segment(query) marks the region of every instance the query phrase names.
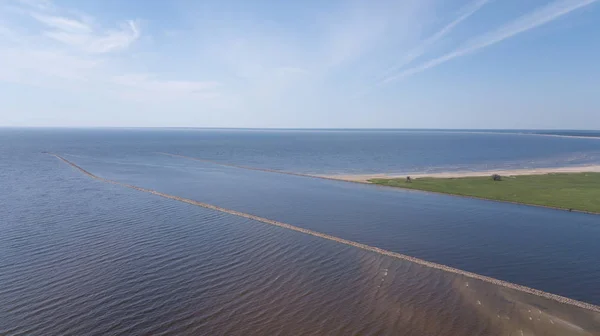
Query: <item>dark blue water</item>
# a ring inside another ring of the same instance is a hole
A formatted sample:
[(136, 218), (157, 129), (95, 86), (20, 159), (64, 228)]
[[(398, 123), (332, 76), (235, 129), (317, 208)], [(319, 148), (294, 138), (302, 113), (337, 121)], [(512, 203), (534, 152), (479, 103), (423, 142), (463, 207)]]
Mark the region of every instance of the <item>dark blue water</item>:
[[(5, 129), (0, 131), (0, 214), (0, 303), (0, 334), (248, 334), (290, 334), (302, 329), (307, 334), (382, 334), (404, 329), (406, 335), (441, 334), (440, 330), (455, 330), (448, 334), (501, 334), (522, 324), (493, 324), (488, 317), (497, 313), (467, 304), (484, 299), (458, 290), (454, 281), (402, 263), (277, 228), (94, 181), (41, 151), (58, 152), (96, 175), (257, 215), (600, 305), (600, 243), (600, 217), (552, 210), (238, 169), (161, 155), (156, 152), (178, 153), (228, 163), (290, 171), (320, 173), (350, 172), (354, 173), (519, 167), (545, 167), (599, 163), (600, 140), (529, 135), (431, 132), (371, 131), (99, 130)], [(485, 296), (503, 298), (497, 302), (506, 302), (506, 293)], [(381, 280), (389, 293), (380, 294)], [(439, 326), (426, 323), (439, 317)]]

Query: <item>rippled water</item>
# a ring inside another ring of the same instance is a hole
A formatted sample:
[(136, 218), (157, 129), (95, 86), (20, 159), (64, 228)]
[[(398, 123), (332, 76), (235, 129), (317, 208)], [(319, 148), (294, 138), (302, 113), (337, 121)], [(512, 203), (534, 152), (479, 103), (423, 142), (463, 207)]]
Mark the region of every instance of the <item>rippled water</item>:
[[(205, 135), (132, 131), (16, 131), (0, 131), (0, 214), (0, 335), (65, 335), (195, 334), (368, 335), (521, 335), (600, 335), (600, 315), (576, 308), (291, 231), (92, 180), (40, 151), (52, 149), (101, 176), (266, 217), (334, 235), (594, 303), (600, 303), (599, 218), (594, 216), (412, 192), (240, 170), (157, 155), (166, 149), (227, 160), (252, 157), (250, 149), (235, 155), (240, 140), (231, 139), (229, 132)], [(290, 168), (295, 163), (279, 158), (273, 153), (253, 159), (261, 166)], [(309, 153), (300, 156), (300, 167), (312, 165)], [(577, 144), (592, 153), (594, 144)], [(376, 167), (363, 160), (363, 167)], [(209, 145), (202, 137), (214, 138)]]

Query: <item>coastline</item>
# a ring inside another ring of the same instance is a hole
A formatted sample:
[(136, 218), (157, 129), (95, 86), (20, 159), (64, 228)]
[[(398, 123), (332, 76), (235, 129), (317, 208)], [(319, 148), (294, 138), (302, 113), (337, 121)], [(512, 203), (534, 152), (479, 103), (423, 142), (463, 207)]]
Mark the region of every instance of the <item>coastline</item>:
[(560, 173), (573, 173), (600, 172), (600, 165), (588, 165), (584, 166), (557, 167), (553, 168), (535, 168), (521, 169), (499, 170), (473, 171), (463, 171), (427, 173), (418, 173), (420, 172), (401, 174), (387, 174), (383, 173), (375, 174), (336, 174), (314, 175), (317, 177), (353, 182), (370, 183), (370, 179), (387, 179), (404, 178), (408, 176), (414, 179), (423, 178), (449, 178), (480, 177), (489, 176), (496, 174), (503, 176), (541, 175)]
[(367, 185), (372, 185), (382, 187), (408, 190), (417, 192), (439, 194), (456, 197), (476, 199), (489, 201), (545, 208), (564, 211), (569, 211), (594, 215), (600, 215), (599, 211), (590, 211), (582, 209), (573, 209), (562, 206), (543, 205), (534, 203), (477, 196), (473, 195), (411, 188), (404, 188), (397, 186), (392, 186), (379, 183), (374, 183), (371, 179), (382, 179), (386, 180), (403, 179), (408, 175), (415, 179), (429, 177), (446, 178), (448, 179), (464, 177), (480, 177), (490, 176), (495, 173), (500, 173), (505, 176), (541, 176), (556, 173), (569, 173), (573, 174), (582, 173), (596, 173), (600, 172), (600, 165), (594, 165), (563, 167), (530, 169), (499, 170), (479, 171), (470, 171), (423, 174), (423, 173), (399, 175), (400, 174), (366, 174), (346, 175), (340, 174), (322, 175), (301, 173), (263, 168), (251, 167), (220, 162), (216, 161), (176, 154), (161, 152), (155, 152), (158, 154), (179, 158), (183, 158), (227, 167), (302, 177), (314, 178), (326, 180)]

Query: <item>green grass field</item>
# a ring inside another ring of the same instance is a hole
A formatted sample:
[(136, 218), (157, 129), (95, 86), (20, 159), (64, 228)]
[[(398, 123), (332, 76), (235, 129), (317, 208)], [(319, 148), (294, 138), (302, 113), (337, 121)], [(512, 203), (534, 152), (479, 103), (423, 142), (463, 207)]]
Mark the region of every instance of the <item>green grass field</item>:
[(502, 176), (502, 181), (493, 181), (491, 177), (439, 178), (424, 178), (414, 179), (412, 183), (408, 183), (403, 179), (373, 179), (368, 181), (375, 184), (411, 189), (482, 198), (493, 200), (517, 202), (525, 204), (546, 206), (567, 209), (600, 213), (600, 173), (572, 173), (566, 174), (529, 175), (507, 177)]

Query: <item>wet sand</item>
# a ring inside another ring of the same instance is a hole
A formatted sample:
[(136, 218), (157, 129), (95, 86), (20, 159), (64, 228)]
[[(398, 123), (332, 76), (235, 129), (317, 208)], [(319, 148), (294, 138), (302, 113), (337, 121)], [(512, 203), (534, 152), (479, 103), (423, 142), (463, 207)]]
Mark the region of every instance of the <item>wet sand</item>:
[(508, 288), (498, 287), (492, 288), (484, 283), (467, 279), (455, 278), (453, 285), (455, 289), (479, 316), (487, 316), (491, 325), (491, 329), (503, 335), (596, 335), (600, 332), (599, 315), (591, 311), (579, 310), (575, 311), (564, 305)]
[(370, 179), (382, 179), (404, 178), (409, 175), (412, 178), (451, 178), (474, 177), (490, 176), (496, 174), (503, 176), (539, 175), (558, 173), (573, 173), (596, 172), (600, 172), (600, 165), (590, 165), (586, 166), (581, 166), (546, 168), (524, 169), (500, 170), (474, 171), (458, 171), (450, 172), (428, 173), (420, 173), (418, 172), (402, 174), (342, 174), (316, 175), (320, 177), (345, 181), (368, 183)]

